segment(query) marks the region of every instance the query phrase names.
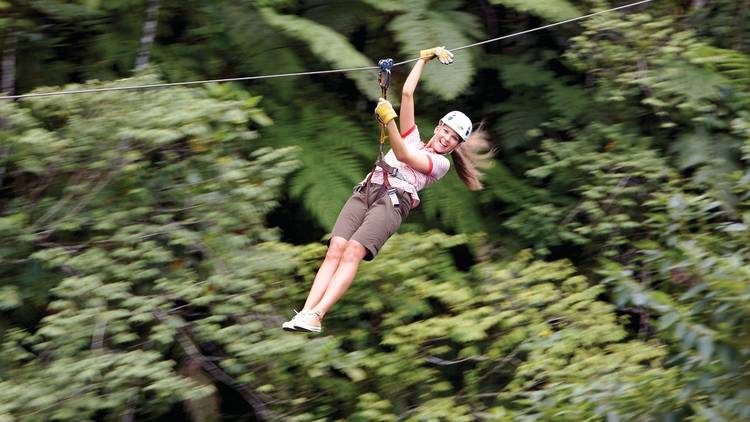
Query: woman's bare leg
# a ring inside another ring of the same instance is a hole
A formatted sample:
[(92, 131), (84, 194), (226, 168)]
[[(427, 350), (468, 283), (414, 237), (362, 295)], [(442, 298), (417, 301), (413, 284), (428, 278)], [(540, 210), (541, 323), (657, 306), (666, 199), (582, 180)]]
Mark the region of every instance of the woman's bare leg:
[(347, 240), (341, 237), (335, 236), (332, 237), (324, 260), (316, 274), (314, 281), (303, 308), (303, 310), (310, 310), (318, 304), (328, 288), (344, 254), (347, 244)]
[(360, 243), (354, 240), (349, 240), (346, 244), (345, 248), (339, 262), (338, 267), (330, 280), (322, 297), (311, 309), (319, 314), (321, 320), (330, 309), (344, 294), (351, 284), (357, 272), (359, 264), (366, 255), (366, 248)]

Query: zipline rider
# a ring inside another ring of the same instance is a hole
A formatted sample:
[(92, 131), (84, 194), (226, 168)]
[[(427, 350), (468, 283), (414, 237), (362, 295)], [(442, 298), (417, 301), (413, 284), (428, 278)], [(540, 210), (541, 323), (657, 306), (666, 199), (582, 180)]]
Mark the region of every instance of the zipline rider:
[[(420, 51), (420, 56), (405, 82), (402, 91), (400, 132), (395, 120), (397, 115), (392, 106), (385, 98), (390, 78), (391, 59), (380, 60), (380, 82), (382, 96), (374, 112), (381, 123), (381, 149), (376, 165), (363, 181), (355, 187), (352, 195), (343, 207), (333, 228), (326, 257), (318, 271), (302, 311), (281, 326), (287, 331), (321, 332), (321, 320), (351, 285), (362, 260), (372, 260), (384, 244), (397, 230), (410, 211), (420, 203), (418, 191), (442, 178), (450, 169), (450, 160), (444, 155), (451, 154), (460, 178), (469, 189), (481, 190), (480, 175), (476, 167), (477, 156), (473, 148), (480, 144), (473, 139), (484, 135), (472, 131), (472, 122), (464, 113), (457, 111), (448, 112), (433, 130), (433, 135), (427, 143), (422, 142), (415, 121), (414, 93), (425, 64), (436, 57), (443, 64), (453, 63), (453, 54), (442, 46)], [(382, 147), (386, 132), (392, 149), (384, 157)]]

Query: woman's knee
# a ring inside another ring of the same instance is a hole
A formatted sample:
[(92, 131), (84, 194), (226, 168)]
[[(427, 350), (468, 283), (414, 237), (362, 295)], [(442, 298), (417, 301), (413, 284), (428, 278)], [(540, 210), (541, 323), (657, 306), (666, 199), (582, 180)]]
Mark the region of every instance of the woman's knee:
[(365, 247), (357, 241), (353, 240), (349, 240), (346, 244), (345, 251), (344, 249), (342, 260), (347, 261), (356, 262), (360, 261), (365, 257), (367, 252)]
[(327, 249), (326, 258), (340, 260), (343, 255), (348, 243), (346, 239), (337, 236), (330, 239), (328, 250)]

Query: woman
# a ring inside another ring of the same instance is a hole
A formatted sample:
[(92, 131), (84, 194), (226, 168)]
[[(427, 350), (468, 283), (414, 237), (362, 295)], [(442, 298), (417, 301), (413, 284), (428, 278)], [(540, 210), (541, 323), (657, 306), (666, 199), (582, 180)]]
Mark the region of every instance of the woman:
[(458, 111), (453, 111), (445, 115), (434, 129), (432, 137), (426, 145), (421, 141), (415, 122), (413, 95), (425, 64), (435, 57), (443, 64), (450, 64), (453, 60), (453, 54), (441, 47), (420, 51), (420, 57), (404, 83), (401, 102), (400, 133), (395, 121), (397, 115), (390, 103), (381, 98), (375, 112), (381, 123), (385, 124), (391, 148), (384, 158), (387, 165), (397, 170), (397, 175), (384, 177), (383, 169), (378, 167), (361, 183), (356, 187), (352, 196), (343, 207), (331, 233), (331, 238), (325, 259), (318, 271), (302, 311), (281, 326), (288, 331), (321, 332), (321, 320), (349, 287), (362, 260), (372, 260), (386, 241), (398, 228), (411, 209), (419, 204), (418, 191), (443, 177), (450, 168), (450, 162), (444, 154), (452, 154), (460, 178), (469, 189), (477, 190), (482, 188), (478, 179), (480, 174), (475, 165), (477, 158), (472, 147), (464, 147), (477, 137), (478, 133), (472, 134), (472, 122), (466, 115)]

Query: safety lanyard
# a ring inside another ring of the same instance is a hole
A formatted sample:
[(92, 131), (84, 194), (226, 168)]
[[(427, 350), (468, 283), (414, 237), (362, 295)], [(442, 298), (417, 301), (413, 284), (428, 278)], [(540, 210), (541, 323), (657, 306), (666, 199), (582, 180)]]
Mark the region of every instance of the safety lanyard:
[[(392, 189), (388, 179), (389, 170), (385, 168), (384, 151), (384, 144), (386, 129), (385, 124), (381, 122), (381, 126), (379, 146), (379, 155), (365, 183), (365, 201), (369, 203), (369, 192), (371, 184), (371, 179), (376, 169), (381, 166), (383, 175), (383, 185), (387, 190), (392, 202), (394, 206), (398, 206), (399, 202), (395, 189)], [(381, 89), (381, 95), (383, 99), (387, 99), (387, 93), (391, 80), (391, 72), (394, 63), (392, 59), (388, 58), (379, 60), (378, 64), (379, 68), (378, 79), (379, 85)]]

